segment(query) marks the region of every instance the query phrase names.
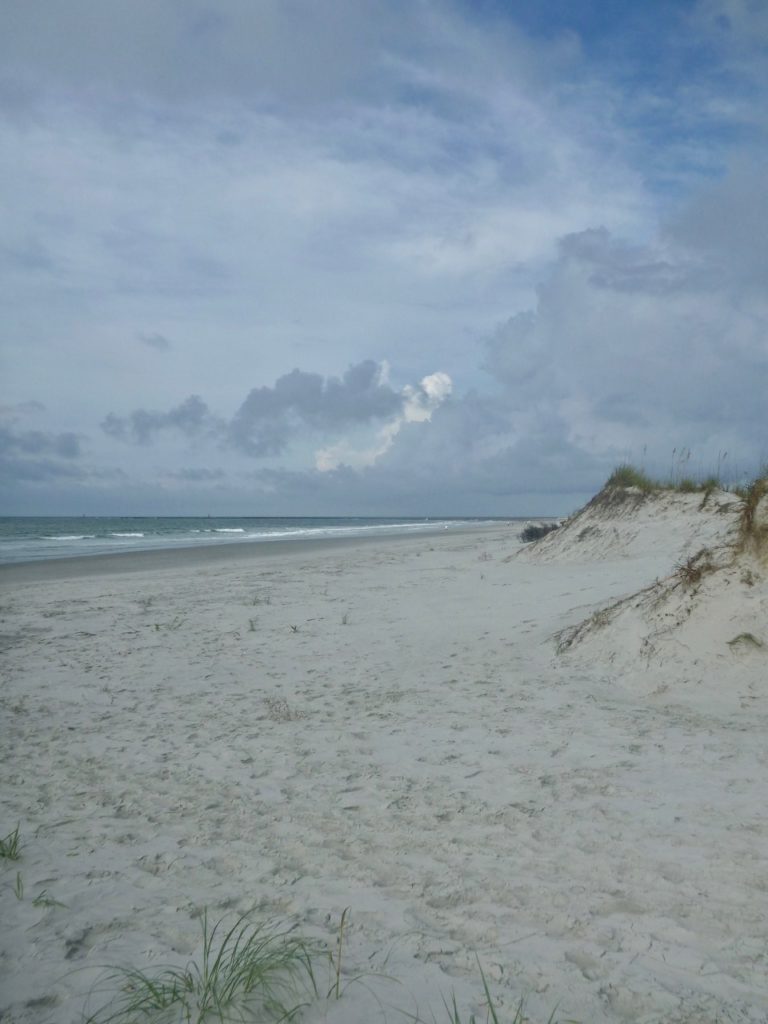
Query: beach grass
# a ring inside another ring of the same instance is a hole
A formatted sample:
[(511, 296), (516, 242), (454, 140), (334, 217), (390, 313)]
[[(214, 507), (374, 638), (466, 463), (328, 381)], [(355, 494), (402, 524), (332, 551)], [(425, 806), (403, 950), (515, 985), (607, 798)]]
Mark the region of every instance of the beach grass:
[(52, 897), (49, 893), (47, 889), (43, 889), (38, 895), (33, 898), (32, 903), (35, 907), (51, 908), (55, 907), (66, 908), (66, 904)]
[(4, 859), (16, 861), (20, 859), (21, 855), (20, 825), (18, 823), (16, 828), (3, 839), (0, 839), (0, 859)]
[[(443, 999), (446, 1024), (531, 1024), (530, 1018), (525, 1014), (525, 1000), (521, 997), (516, 1006), (512, 1017), (501, 1017), (501, 1011), (492, 996), (486, 976), (478, 959), (478, 966), (482, 982), (485, 999), (485, 1009), (481, 1017), (471, 1012), (468, 1017), (460, 1012), (454, 992), (449, 1000)], [(573, 1020), (557, 1020), (555, 1007), (545, 1024), (581, 1024)], [(413, 1024), (427, 1024), (420, 1016), (407, 1015)], [(433, 1016), (431, 1024), (440, 1024)]]
[(674, 474), (666, 479), (653, 477), (643, 470), (629, 463), (625, 463), (615, 467), (603, 487), (611, 489), (622, 488), (634, 488), (646, 494), (664, 491), (672, 491), (685, 494), (696, 493), (708, 494), (717, 489), (727, 490), (726, 484), (717, 475), (710, 473), (699, 476), (690, 475), (680, 476)]
[(643, 471), (628, 463), (623, 463), (614, 469), (606, 482), (605, 487), (610, 488), (635, 488), (645, 493), (649, 493), (653, 491), (662, 489), (661, 483), (653, 479)]
[(88, 1018), (89, 1024), (132, 1024), (136, 1022), (200, 1024), (211, 1021), (221, 1022), (254, 1020), (274, 1022), (292, 1020), (309, 999), (318, 995), (312, 963), (320, 951), (307, 942), (287, 931), (252, 923), (245, 914), (227, 929), (223, 917), (210, 928), (206, 911), (202, 918), (202, 952), (199, 961), (191, 961), (183, 967), (166, 967), (158, 972), (129, 968), (109, 968), (101, 983), (120, 993)]
[[(155, 971), (118, 967), (107, 967), (98, 982), (98, 989), (114, 993), (96, 1012), (84, 1015), (85, 1024), (226, 1024), (234, 1023), (269, 1024), (292, 1021), (316, 999), (342, 999), (347, 986), (341, 983), (343, 949), (349, 908), (345, 908), (340, 919), (335, 954), (294, 934), (292, 930), (269, 924), (254, 924), (246, 913), (228, 927), (223, 917), (210, 928), (206, 911), (202, 916), (202, 951), (198, 960), (189, 962), (183, 967), (168, 966)], [(503, 1014), (491, 992), (483, 967), (477, 960), (484, 996), (483, 1014), (461, 1012), (454, 993), (443, 1001), (443, 1013), (438, 1018), (430, 1011), (429, 1024), (530, 1024), (523, 997), (515, 1006), (512, 1017)], [(324, 960), (331, 966), (332, 980), (327, 992), (317, 989), (315, 964)], [(428, 1024), (425, 1017), (398, 1009), (398, 1015), (414, 1024)], [(546, 1024), (576, 1024), (580, 1022), (556, 1019), (554, 1010)]]
[[(598, 496), (600, 500), (608, 499), (611, 492), (632, 489), (638, 490), (646, 495), (663, 492), (689, 493), (703, 493), (702, 509), (713, 491), (720, 490), (726, 491), (741, 499), (741, 503), (737, 549), (741, 551), (749, 549), (763, 558), (768, 550), (768, 516), (760, 512), (760, 506), (768, 497), (768, 466), (764, 466), (752, 480), (742, 483), (726, 485), (716, 474), (709, 474), (700, 478), (689, 476), (680, 477), (674, 476), (667, 481), (652, 478), (645, 471), (625, 462), (614, 469)], [(693, 566), (686, 564), (676, 566), (678, 574), (684, 577), (687, 583), (698, 582), (703, 570), (712, 566)]]
[(519, 539), (525, 543), (529, 543), (540, 539), (559, 528), (559, 523), (528, 523), (519, 534)]
[(758, 512), (758, 508), (763, 499), (768, 498), (768, 469), (763, 469), (760, 475), (753, 480), (740, 494), (743, 503), (740, 516), (740, 533), (742, 545), (751, 543), (758, 548), (763, 548), (768, 541), (768, 522), (761, 522)]

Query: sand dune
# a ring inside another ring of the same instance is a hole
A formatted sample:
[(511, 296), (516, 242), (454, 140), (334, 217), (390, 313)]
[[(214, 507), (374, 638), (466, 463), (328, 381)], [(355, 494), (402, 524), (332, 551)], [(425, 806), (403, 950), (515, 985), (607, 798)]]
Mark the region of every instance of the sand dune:
[[(529, 1018), (605, 1022), (765, 1022), (768, 1017), (765, 734), (768, 708), (768, 587), (762, 565), (750, 554), (689, 586), (673, 586), (675, 567), (706, 546), (715, 551), (734, 542), (739, 508), (723, 495), (701, 510), (699, 495), (664, 497), (591, 511), (522, 553), (512, 525), (456, 535), (280, 552), (280, 557), (187, 563), (126, 573), (5, 581), (3, 597), (3, 835), (20, 822), (23, 859), (2, 863), (1, 1011), (17, 1024), (78, 1021), (103, 964), (181, 963), (199, 948), (199, 913), (248, 912), (289, 922), (332, 948), (343, 907), (351, 907), (343, 979), (367, 972), (338, 1002), (321, 1000), (304, 1013), (309, 1022), (401, 1021), (400, 1010), (446, 1020), (441, 998), (454, 991), (463, 1013), (483, 1008), (478, 956), (503, 1019), (524, 995)], [(562, 637), (584, 622), (593, 624), (564, 647)], [(34, 904), (43, 890), (65, 906)], [(13, 892), (19, 871), (24, 898)]]

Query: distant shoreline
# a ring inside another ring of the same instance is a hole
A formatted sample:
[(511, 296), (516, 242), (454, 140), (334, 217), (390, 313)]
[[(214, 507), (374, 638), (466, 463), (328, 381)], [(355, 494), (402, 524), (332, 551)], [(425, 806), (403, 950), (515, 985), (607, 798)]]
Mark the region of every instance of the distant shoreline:
[(507, 522), (511, 531), (526, 520), (511, 518), (507, 520), (492, 520), (451, 527), (448, 532), (445, 527), (424, 528), (417, 533), (250, 541), (226, 541), (212, 546), (196, 545), (38, 559), (0, 564), (0, 584), (40, 582), (90, 576), (190, 568), (250, 561), (254, 559), (280, 557), (364, 546), (379, 543), (417, 543), (431, 537), (461, 534), (482, 534), (491, 529), (503, 528)]

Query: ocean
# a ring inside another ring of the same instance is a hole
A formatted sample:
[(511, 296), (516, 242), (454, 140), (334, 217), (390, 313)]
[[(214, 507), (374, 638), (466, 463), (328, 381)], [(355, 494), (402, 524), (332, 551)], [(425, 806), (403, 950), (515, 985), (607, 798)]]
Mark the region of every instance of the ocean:
[(515, 518), (376, 518), (354, 517), (323, 518), (301, 517), (51, 517), (0, 517), (0, 564), (14, 563), (76, 556), (158, 549), (219, 545), (235, 541), (261, 543), (276, 541), (375, 536), (383, 534), (410, 534), (496, 521), (507, 522)]

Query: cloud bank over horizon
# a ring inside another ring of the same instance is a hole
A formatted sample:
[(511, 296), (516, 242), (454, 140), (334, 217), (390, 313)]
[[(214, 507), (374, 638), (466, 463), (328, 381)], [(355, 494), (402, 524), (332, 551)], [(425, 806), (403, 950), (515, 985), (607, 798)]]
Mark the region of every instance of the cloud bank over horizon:
[(32, 0), (9, 10), (0, 47), (0, 144), (8, 155), (0, 174), (7, 203), (0, 246), (3, 382), (0, 397), (1, 513), (522, 514), (567, 512), (598, 487), (615, 463), (630, 458), (664, 474), (680, 449), (691, 450), (691, 468), (746, 475), (768, 458), (768, 197), (764, 185), (768, 99), (768, 18), (748, 0), (653, 3), (623, 12), (592, 1), (566, 12), (552, 1), (516, 13), (493, 1), (341, 2), (326, 10), (306, 0), (112, 4)]

